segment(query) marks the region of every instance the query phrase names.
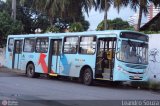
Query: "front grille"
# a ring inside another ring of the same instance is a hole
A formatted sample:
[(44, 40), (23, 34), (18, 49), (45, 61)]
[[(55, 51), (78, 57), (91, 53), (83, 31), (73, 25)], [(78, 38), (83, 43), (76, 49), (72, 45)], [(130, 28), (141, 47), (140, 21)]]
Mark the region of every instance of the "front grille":
[(142, 72), (132, 72), (128, 71), (129, 73), (134, 74), (145, 74)]
[(130, 64), (126, 64), (126, 66), (130, 68), (141, 69), (146, 69), (147, 67), (148, 66), (140, 65), (136, 65)]

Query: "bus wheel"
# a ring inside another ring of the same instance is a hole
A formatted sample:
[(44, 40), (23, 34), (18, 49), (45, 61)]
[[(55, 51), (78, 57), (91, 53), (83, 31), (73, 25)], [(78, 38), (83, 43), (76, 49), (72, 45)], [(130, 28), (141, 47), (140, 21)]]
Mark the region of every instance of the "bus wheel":
[(36, 76), (35, 69), (34, 65), (32, 64), (28, 64), (26, 70), (27, 77), (34, 78)]
[(93, 76), (92, 72), (90, 68), (86, 68), (84, 71), (83, 76), (83, 83), (86, 85), (92, 85), (93, 83)]

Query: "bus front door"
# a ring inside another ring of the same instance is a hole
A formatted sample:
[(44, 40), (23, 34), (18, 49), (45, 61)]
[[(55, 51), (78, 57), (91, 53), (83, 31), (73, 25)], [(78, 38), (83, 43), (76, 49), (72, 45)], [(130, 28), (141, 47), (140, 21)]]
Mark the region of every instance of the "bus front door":
[(52, 73), (59, 74), (59, 71), (60, 57), (62, 45), (62, 39), (51, 39), (50, 44), (49, 56), (48, 63), (49, 68), (48, 66), (49, 69), (48, 70), (49, 72), (47, 73)]
[(116, 38), (100, 38), (98, 41), (98, 46), (97, 44), (98, 51), (97, 49), (96, 65), (96, 78), (101, 78), (109, 80), (112, 80), (113, 69), (114, 67), (115, 50), (116, 42)]
[(20, 69), (21, 67), (21, 62), (22, 50), (23, 44), (23, 40), (22, 39), (20, 40), (15, 40), (14, 44), (13, 57), (12, 64), (13, 62), (12, 67), (14, 69)]

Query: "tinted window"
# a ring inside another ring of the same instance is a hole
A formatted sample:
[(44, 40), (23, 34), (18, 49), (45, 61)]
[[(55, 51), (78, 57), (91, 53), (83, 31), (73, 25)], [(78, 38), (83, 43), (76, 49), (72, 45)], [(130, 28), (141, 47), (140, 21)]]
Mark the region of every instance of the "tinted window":
[(11, 52), (13, 51), (14, 41), (14, 39), (12, 38), (10, 38), (8, 44), (8, 51)]
[(79, 53), (84, 54), (94, 54), (95, 53), (96, 41), (96, 37), (81, 37), (80, 42), (80, 48)]
[(35, 39), (33, 38), (27, 38), (26, 40), (25, 38), (24, 51), (25, 52), (34, 52)]
[(64, 47), (63, 51), (64, 53), (68, 53), (69, 55), (69, 53), (72, 54), (77, 53), (78, 41), (78, 37), (66, 37), (64, 40)]
[(120, 35), (121, 39), (122, 38), (134, 39), (137, 40), (148, 41), (148, 36), (142, 34), (130, 32), (122, 32)]
[(36, 52), (47, 53), (48, 49), (48, 44), (49, 44), (48, 40), (49, 42), (48, 38), (37, 38), (36, 45)]

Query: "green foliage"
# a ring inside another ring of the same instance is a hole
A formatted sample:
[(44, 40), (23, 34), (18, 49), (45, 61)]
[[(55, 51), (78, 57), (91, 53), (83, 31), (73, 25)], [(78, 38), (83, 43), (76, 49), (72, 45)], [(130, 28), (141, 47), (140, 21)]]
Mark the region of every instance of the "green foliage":
[(76, 23), (72, 23), (69, 29), (70, 32), (80, 32), (84, 31), (84, 29), (81, 23), (79, 22), (74, 22)]
[(17, 13), (18, 13), (17, 16), (17, 20), (20, 20), (24, 26), (24, 32), (22, 33), (35, 33), (35, 30), (38, 28), (40, 28), (43, 32), (48, 28), (50, 24), (47, 18), (48, 17), (44, 15), (33, 10), (28, 8), (20, 7)]
[(20, 21), (16, 21), (14, 22), (11, 18), (9, 14), (5, 12), (0, 12), (0, 27), (1, 25), (0, 29), (0, 33), (1, 39), (4, 38), (2, 39), (6, 39), (7, 36), (11, 34), (19, 34), (23, 32), (23, 26), (21, 22)]
[(61, 29), (55, 26), (50, 26), (52, 27), (48, 27), (46, 30), (46, 32), (57, 32), (55, 33), (62, 32), (59, 30)]
[[(43, 32), (48, 28), (50, 24), (48, 20), (48, 17), (40, 12), (37, 11), (33, 9), (31, 9), (32, 4), (32, 0), (28, 1), (29, 0), (25, 1), (27, 0), (24, 1), (24, 0), (22, 2), (18, 1), (17, 2), (17, 20), (21, 21), (24, 27), (24, 32), (22, 33), (35, 33), (35, 30), (39, 28), (43, 31), (41, 32)], [(12, 4), (7, 4), (10, 5)], [(23, 6), (22, 4), (23, 3)]]
[[(120, 18), (116, 18), (112, 20), (107, 20), (108, 25), (108, 29), (111, 30), (121, 30), (124, 29), (122, 30), (126, 29), (124, 30), (133, 29), (130, 25), (129, 27), (129, 23), (126, 21), (124, 21)], [(104, 30), (104, 21), (103, 21), (97, 26), (97, 30)]]
[(141, 31), (142, 33), (149, 34), (159, 34), (160, 32), (160, 31)]
[[(88, 13), (88, 11), (91, 7), (93, 2), (95, 1), (93, 0), (46, 0), (48, 1), (42, 0), (33, 0), (33, 8), (45, 13), (49, 18), (50, 24), (51, 22), (51, 27), (48, 29), (52, 28), (50, 29), (56, 29), (53, 27), (58, 27), (59, 29), (59, 26), (56, 26), (54, 22), (53, 21), (58, 18), (59, 19), (61, 19), (60, 23), (61, 23), (65, 26), (61, 26), (60, 28), (60, 32), (62, 32), (65, 28), (63, 27), (66, 27), (65, 24), (72, 25), (72, 23), (79, 22), (82, 24), (83, 28), (83, 30), (88, 30), (89, 26), (89, 22), (85, 20), (83, 13), (83, 9), (84, 10)], [(26, 1), (28, 0), (24, 0)]]

